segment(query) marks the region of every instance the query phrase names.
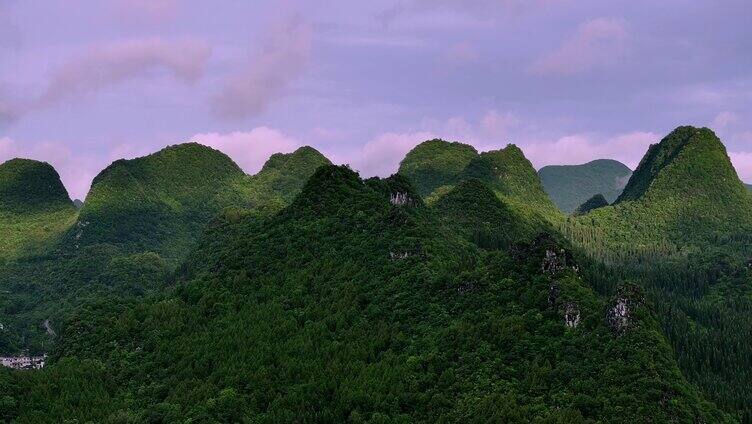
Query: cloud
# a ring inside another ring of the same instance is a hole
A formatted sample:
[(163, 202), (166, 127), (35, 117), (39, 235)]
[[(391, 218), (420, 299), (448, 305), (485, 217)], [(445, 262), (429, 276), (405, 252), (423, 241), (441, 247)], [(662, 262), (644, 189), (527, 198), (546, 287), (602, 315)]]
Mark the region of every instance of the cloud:
[(586, 22), (580, 25), (573, 36), (566, 40), (555, 50), (545, 55), (533, 63), (529, 69), (532, 73), (540, 75), (569, 75), (609, 66), (617, 62), (625, 54), (628, 34), (624, 21), (618, 19), (601, 17)]
[(257, 116), (265, 111), (272, 102), (285, 95), (290, 83), (302, 75), (308, 63), (311, 52), (312, 36), (312, 27), (299, 17), (294, 17), (273, 28), (259, 52), (253, 55), (241, 71), (230, 76), (224, 81), (222, 90), (212, 99), (213, 111), (219, 116), (226, 119), (240, 119)]
[(421, 142), (437, 137), (430, 132), (412, 132), (403, 134), (397, 133), (386, 133), (379, 135), (364, 145), (358, 150), (350, 152), (345, 155), (331, 155), (335, 162), (348, 163), (365, 177), (376, 176), (386, 177), (396, 172), (400, 162), (411, 149)]
[(651, 144), (657, 143), (662, 137), (652, 132), (632, 132), (604, 138), (579, 134), (564, 136), (552, 142), (530, 142), (520, 144), (526, 155), (537, 167), (554, 164), (581, 164), (597, 159), (614, 159), (624, 163), (631, 168), (635, 169)]
[(246, 132), (234, 132), (225, 134), (215, 133), (194, 134), (191, 140), (217, 149), (231, 157), (246, 173), (253, 174), (259, 171), (268, 158), (275, 153), (290, 153), (303, 144), (291, 137), (285, 135), (278, 130), (266, 127), (258, 127)]
[(114, 159), (108, 155), (96, 156), (78, 152), (59, 142), (22, 143), (9, 138), (1, 138), (0, 143), (0, 163), (16, 157), (38, 160), (50, 163), (57, 171), (71, 198), (84, 199), (94, 177), (108, 164)]
[(737, 122), (739, 118), (734, 112), (725, 111), (720, 113), (713, 119), (713, 123), (714, 127), (719, 128), (724, 128), (733, 123)]
[(736, 170), (742, 180), (749, 183), (752, 183), (752, 152), (729, 152), (729, 155)]
[(155, 71), (166, 71), (179, 80), (188, 83), (194, 82), (201, 77), (212, 50), (205, 42), (190, 39), (180, 40), (166, 40), (158, 38), (150, 38), (98, 44), (92, 46), (84, 53), (72, 58), (53, 72), (47, 88), (35, 103), (33, 107), (47, 107), (69, 99), (74, 99), (124, 81), (147, 75)]

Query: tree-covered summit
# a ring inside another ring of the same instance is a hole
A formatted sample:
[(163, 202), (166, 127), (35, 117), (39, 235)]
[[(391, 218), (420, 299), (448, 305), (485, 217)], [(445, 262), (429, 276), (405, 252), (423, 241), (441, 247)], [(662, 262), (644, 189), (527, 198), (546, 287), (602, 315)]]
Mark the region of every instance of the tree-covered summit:
[(0, 211), (8, 213), (32, 213), (47, 210), (73, 207), (72, 202), (55, 169), (47, 163), (33, 160), (16, 158), (0, 164)]
[(722, 201), (731, 200), (725, 197), (743, 195), (744, 188), (729, 158), (724, 145), (711, 129), (683, 126), (676, 129), (656, 144), (651, 145), (616, 202), (617, 203), (638, 200), (646, 196), (653, 200), (660, 200), (661, 197), (682, 195)]

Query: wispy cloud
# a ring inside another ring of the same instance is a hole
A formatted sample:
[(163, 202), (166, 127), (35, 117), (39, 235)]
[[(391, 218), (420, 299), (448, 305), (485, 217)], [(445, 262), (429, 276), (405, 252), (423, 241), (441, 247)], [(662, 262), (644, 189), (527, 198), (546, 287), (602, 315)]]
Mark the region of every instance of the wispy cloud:
[(542, 75), (568, 75), (580, 73), (594, 69), (612, 65), (622, 58), (626, 51), (626, 43), (628, 39), (628, 33), (624, 20), (600, 17), (581, 24), (573, 35), (567, 39), (555, 50), (546, 54), (532, 64), (529, 69), (532, 73)]
[(297, 16), (285, 21), (273, 28), (268, 35), (260, 51), (251, 56), (241, 71), (230, 76), (224, 81), (222, 90), (212, 99), (213, 110), (218, 116), (228, 119), (241, 119), (256, 116), (265, 111), (272, 102), (285, 95), (290, 83), (302, 75), (308, 63), (311, 52), (312, 38), (312, 27), (301, 18)]
[(192, 39), (182, 40), (168, 40), (157, 38), (149, 38), (98, 44), (94, 45), (81, 54), (70, 59), (53, 72), (47, 88), (37, 101), (37, 106), (48, 106), (67, 99), (75, 98), (127, 80), (146, 75), (155, 71), (166, 71), (177, 79), (188, 83), (196, 81), (202, 75), (212, 49), (204, 42)]

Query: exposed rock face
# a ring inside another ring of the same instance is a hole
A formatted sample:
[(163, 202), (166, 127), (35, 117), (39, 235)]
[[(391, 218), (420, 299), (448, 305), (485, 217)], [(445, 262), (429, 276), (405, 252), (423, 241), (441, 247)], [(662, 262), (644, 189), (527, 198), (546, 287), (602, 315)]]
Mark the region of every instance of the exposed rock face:
[[(541, 265), (541, 269), (544, 274), (554, 275), (568, 268), (567, 253), (563, 248), (558, 251), (547, 249)], [(577, 267), (570, 267), (574, 270), (577, 271)]]
[(634, 315), (637, 307), (641, 306), (644, 302), (644, 298), (639, 288), (631, 284), (619, 287), (616, 295), (607, 310), (605, 319), (607, 324), (614, 334), (618, 335), (622, 334), (635, 324), (635, 319)]
[(398, 206), (410, 206), (414, 204), (415, 200), (411, 197), (410, 197), (408, 193), (401, 192), (397, 192), (390, 195), (390, 204)]
[(581, 315), (578, 306), (573, 302), (567, 302), (564, 306), (564, 315), (565, 325), (570, 328), (574, 328), (578, 326), (581, 319)]

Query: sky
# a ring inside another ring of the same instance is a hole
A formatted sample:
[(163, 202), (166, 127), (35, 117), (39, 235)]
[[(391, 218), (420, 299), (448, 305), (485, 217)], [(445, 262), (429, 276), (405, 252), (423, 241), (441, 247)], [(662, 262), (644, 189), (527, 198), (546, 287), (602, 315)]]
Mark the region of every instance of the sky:
[(171, 144), (195, 141), (223, 150), (249, 173), (257, 172), (270, 154), (312, 145), (337, 163), (348, 163), (365, 176), (393, 174), (405, 153), (422, 141), (436, 137), (468, 143), (486, 151), (517, 143), (535, 166), (583, 163), (596, 158), (616, 158), (634, 169), (648, 147), (680, 125), (709, 126), (721, 137), (742, 180), (752, 182), (752, 11), (747, 0), (482, 0), (262, 1), (212, 0), (0, 0), (0, 162), (18, 156), (47, 161), (56, 167), (72, 197), (84, 198), (95, 175), (115, 159), (142, 156)]

